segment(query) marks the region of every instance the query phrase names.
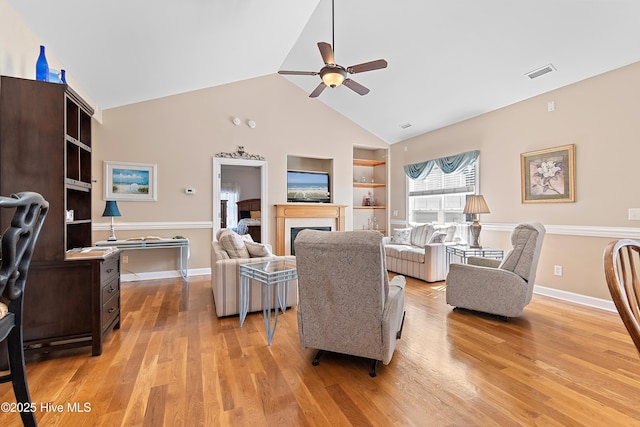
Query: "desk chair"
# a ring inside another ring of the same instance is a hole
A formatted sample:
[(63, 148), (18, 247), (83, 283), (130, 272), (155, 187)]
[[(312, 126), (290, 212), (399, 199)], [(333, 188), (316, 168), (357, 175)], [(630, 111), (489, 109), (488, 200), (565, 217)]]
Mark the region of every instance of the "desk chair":
[(640, 242), (628, 239), (622, 239), (610, 243), (606, 248), (604, 254), (604, 267), (607, 284), (611, 295), (619, 314), (637, 349), (640, 353)]
[(0, 372), (9, 369), (9, 373), (0, 377), (0, 383), (12, 382), (16, 400), (20, 404), (22, 421), (25, 426), (37, 426), (34, 412), (29, 411), (31, 401), (26, 376), (24, 358), (22, 324), (23, 296), (30, 263), (37, 238), (48, 211), (49, 204), (41, 195), (31, 192), (23, 192), (7, 197), (0, 196), (0, 209), (14, 209), (13, 217), (1, 240), (0, 283), (0, 344)]

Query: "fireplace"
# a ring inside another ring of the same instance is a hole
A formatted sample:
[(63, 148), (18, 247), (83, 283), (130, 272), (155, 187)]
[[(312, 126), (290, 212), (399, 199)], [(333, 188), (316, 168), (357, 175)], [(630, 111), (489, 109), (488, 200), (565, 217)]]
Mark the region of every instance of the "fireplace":
[(303, 228), (326, 227), (333, 231), (341, 231), (345, 230), (345, 211), (346, 205), (340, 205), (320, 203), (289, 203), (285, 204), (276, 204), (276, 238), (275, 251), (276, 255), (289, 255), (291, 252), (291, 241), (290, 233), (292, 228), (299, 227)]
[(290, 237), (291, 235), (290, 241), (291, 255), (295, 255), (295, 248), (294, 243), (297, 236), (300, 231), (307, 229), (322, 231), (331, 231), (331, 227), (329, 226), (316, 226), (314, 227), (291, 227), (290, 230)]

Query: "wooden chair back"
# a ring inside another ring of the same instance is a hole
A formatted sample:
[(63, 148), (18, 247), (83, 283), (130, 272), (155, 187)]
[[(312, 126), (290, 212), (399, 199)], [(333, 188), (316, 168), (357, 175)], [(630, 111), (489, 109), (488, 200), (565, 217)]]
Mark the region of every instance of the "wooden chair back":
[(604, 267), (607, 284), (611, 295), (620, 316), (639, 353), (640, 351), (640, 242), (628, 239), (622, 239), (610, 243), (606, 248), (604, 254)]

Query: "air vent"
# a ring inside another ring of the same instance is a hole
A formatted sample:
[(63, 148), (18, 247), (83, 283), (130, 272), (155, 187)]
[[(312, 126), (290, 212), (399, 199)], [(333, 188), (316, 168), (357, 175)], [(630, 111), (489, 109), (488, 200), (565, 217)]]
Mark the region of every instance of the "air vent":
[(556, 69), (551, 63), (540, 68), (527, 73), (526, 74), (530, 79), (534, 79), (541, 76), (553, 71), (556, 71)]
[(402, 129), (406, 129), (412, 126), (412, 124), (408, 122), (406, 123), (404, 123), (399, 125)]

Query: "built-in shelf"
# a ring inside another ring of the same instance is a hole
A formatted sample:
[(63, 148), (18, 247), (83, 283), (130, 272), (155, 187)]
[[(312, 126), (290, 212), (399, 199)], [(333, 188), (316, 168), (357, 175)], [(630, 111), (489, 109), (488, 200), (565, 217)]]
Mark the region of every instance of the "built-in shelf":
[(353, 163), (354, 166), (363, 166), (372, 167), (376, 166), (383, 165), (386, 163), (384, 160), (374, 160), (366, 159), (354, 158)]
[(376, 205), (374, 206), (353, 206), (353, 209), (357, 209), (358, 210), (362, 209), (363, 210), (382, 209), (386, 209), (386, 206), (380, 205)]
[(354, 182), (353, 185), (354, 188), (381, 188), (387, 186), (383, 183), (370, 183)]
[(386, 159), (389, 151), (384, 149), (354, 147), (353, 172), (353, 229), (361, 229), (370, 227), (373, 221), (380, 226), (379, 231), (385, 235), (388, 225), (387, 210), (388, 190), (386, 185), (388, 178)]

